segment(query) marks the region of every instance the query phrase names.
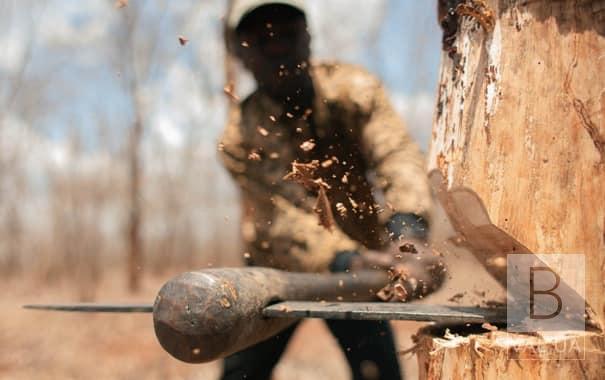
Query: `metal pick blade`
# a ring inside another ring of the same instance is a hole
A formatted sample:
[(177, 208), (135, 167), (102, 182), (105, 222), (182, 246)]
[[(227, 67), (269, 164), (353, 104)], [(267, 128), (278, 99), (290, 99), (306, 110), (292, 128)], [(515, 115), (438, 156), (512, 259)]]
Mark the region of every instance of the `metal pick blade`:
[(28, 309), (54, 311), (73, 312), (96, 313), (153, 313), (153, 305), (149, 304), (126, 304), (122, 305), (112, 304), (103, 304), (81, 303), (79, 304), (40, 304), (24, 305), (23, 308)]
[(292, 318), (311, 318), (334, 319), (363, 320), (402, 320), (447, 323), (507, 323), (507, 311), (505, 307), (490, 308), (417, 304), (369, 302), (299, 302), (289, 301), (275, 304), (265, 308), (263, 314), (267, 317)]

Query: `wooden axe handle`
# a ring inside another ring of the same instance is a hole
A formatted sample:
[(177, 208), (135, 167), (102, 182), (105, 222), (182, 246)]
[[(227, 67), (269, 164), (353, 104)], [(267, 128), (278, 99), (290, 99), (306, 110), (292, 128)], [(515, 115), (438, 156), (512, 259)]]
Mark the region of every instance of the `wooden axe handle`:
[(265, 340), (294, 323), (297, 319), (272, 319), (263, 316), (263, 309), (271, 304), (283, 301), (365, 301), (375, 300), (375, 293), (389, 282), (387, 274), (381, 271), (368, 271), (346, 274), (291, 273), (267, 268), (223, 268), (184, 273), (166, 283), (159, 292), (154, 305), (153, 318), (156, 335), (163, 348), (177, 359), (190, 363), (202, 363), (222, 358)]

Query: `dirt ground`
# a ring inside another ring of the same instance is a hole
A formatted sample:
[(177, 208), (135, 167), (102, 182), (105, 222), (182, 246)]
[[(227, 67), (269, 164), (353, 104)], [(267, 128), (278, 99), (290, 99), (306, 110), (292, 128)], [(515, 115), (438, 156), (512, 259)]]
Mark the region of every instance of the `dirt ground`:
[[(21, 309), (21, 304), (32, 303), (77, 301), (76, 291), (71, 283), (51, 287), (14, 280), (0, 280), (4, 295), (0, 300), (1, 319), (0, 326), (0, 379), (211, 379), (216, 379), (220, 370), (220, 362), (194, 366), (178, 362), (163, 351), (155, 339), (150, 315), (141, 314), (127, 315), (53, 313)], [(349, 377), (343, 354), (321, 321), (310, 320), (305, 322), (297, 332), (275, 374), (275, 380), (318, 379), (345, 379)], [(124, 276), (122, 272), (104, 275), (103, 283), (97, 293), (97, 300), (105, 302), (151, 302), (166, 278), (145, 278), (143, 289), (137, 296), (125, 296)], [(484, 279), (480, 276), (454, 276), (446, 285), (445, 289), (431, 298), (431, 302), (445, 303), (450, 296), (465, 288), (471, 293), (473, 285), (468, 281), (477, 280), (480, 284)], [(394, 322), (398, 346), (402, 350), (409, 349), (412, 345), (410, 337), (423, 324), (407, 322)], [(407, 379), (417, 379), (416, 358), (412, 355), (400, 356)], [(452, 266), (452, 270), (468, 268), (469, 263), (464, 261)]]

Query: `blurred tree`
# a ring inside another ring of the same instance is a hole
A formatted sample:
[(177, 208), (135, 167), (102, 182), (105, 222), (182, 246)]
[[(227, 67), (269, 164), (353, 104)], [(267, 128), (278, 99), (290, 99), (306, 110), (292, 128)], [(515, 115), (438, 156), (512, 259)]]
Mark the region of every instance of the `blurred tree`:
[(127, 147), (128, 173), (128, 203), (129, 212), (126, 233), (128, 244), (128, 286), (131, 292), (139, 290), (143, 263), (142, 215), (143, 211), (141, 188), (143, 168), (143, 163), (141, 157), (141, 146), (148, 114), (144, 98), (143, 89), (153, 74), (154, 67), (162, 57), (158, 52), (162, 20), (166, 14), (165, 10), (166, 2), (162, 1), (154, 5), (158, 10), (154, 12), (149, 12), (149, 1), (131, 2), (120, 8), (121, 16), (121, 22), (118, 26), (118, 35), (115, 61), (121, 74), (125, 92), (130, 100), (132, 111), (132, 118)]
[(22, 140), (13, 141), (9, 139), (11, 135), (25, 133), (26, 123), (20, 121), (30, 120), (41, 114), (45, 105), (39, 90), (45, 87), (49, 80), (40, 80), (41, 76), (28, 76), (38, 30), (35, 22), (46, 6), (46, 1), (25, 0), (21, 3), (7, 1), (0, 2), (0, 34), (7, 45), (0, 50), (0, 236), (4, 237), (0, 246), (0, 254), (1, 272), (5, 275), (18, 273), (22, 266), (23, 219), (19, 207), (26, 197), (27, 180), (22, 156), (26, 150)]

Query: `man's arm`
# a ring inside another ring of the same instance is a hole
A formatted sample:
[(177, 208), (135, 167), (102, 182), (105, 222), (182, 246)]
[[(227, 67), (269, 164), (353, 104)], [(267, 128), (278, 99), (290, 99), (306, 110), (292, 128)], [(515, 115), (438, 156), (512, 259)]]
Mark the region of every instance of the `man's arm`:
[(402, 234), (406, 237), (425, 240), (427, 236), (428, 216), (431, 205), (430, 193), (423, 155), (415, 142), (411, 139), (403, 122), (389, 100), (386, 92), (379, 80), (367, 73), (360, 70), (358, 83), (360, 88), (353, 88), (350, 96), (356, 108), (366, 115), (361, 118), (366, 121), (361, 124), (356, 134), (370, 168), (374, 170), (376, 175), (376, 185), (384, 195), (389, 219), (385, 226), (396, 236)]
[(443, 265), (426, 244), (429, 230), (428, 216), (431, 205), (431, 197), (422, 154), (420, 150), (410, 137), (403, 122), (389, 100), (386, 92), (379, 80), (361, 69), (342, 73), (347, 77), (352, 85), (344, 98), (346, 106), (358, 113), (360, 124), (351, 132), (361, 148), (370, 169), (374, 171), (376, 177), (375, 186), (381, 190), (387, 205), (385, 226), (391, 233), (391, 238), (399, 243), (393, 244), (384, 252), (367, 251), (358, 253), (345, 252), (341, 253), (340, 266), (392, 268), (393, 273), (406, 273), (404, 277), (422, 279), (422, 288), (407, 289), (407, 296), (398, 300), (413, 298), (418, 290), (420, 295), (426, 295), (440, 286), (443, 281)]

